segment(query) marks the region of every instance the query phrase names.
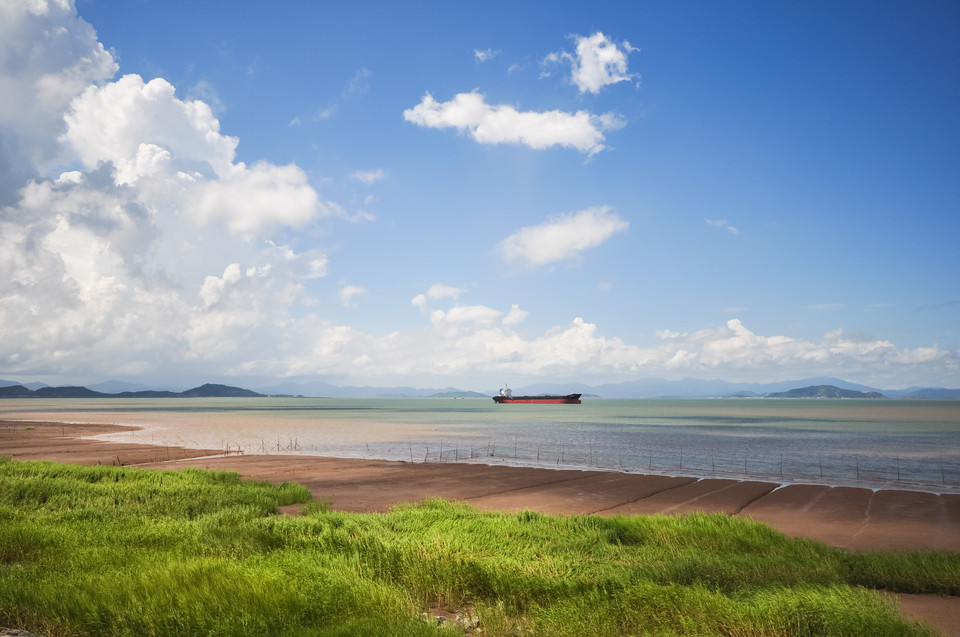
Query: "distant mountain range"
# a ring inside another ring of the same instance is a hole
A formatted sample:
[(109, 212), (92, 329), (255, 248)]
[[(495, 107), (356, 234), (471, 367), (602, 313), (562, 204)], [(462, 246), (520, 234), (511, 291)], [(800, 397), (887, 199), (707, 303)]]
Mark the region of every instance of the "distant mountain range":
[(32, 389), (20, 384), (0, 387), (0, 398), (176, 398), (217, 397), (261, 397), (265, 395), (256, 392), (240, 388), (216, 384), (207, 384), (181, 392), (176, 392), (156, 390), (127, 391), (116, 393), (107, 393), (95, 391), (82, 386), (44, 387)]
[[(960, 400), (960, 389), (915, 387), (899, 390), (882, 390), (833, 378), (812, 378), (771, 383), (737, 383), (692, 379), (676, 381), (654, 378), (593, 386), (580, 383), (545, 383), (512, 388), (515, 393), (527, 395), (580, 393), (585, 396), (608, 398), (734, 398), (738, 397), (803, 398), (870, 398)], [(118, 381), (109, 381), (86, 387), (50, 387), (40, 383), (23, 384), (12, 381), (0, 380), (0, 398), (51, 398), (58, 397), (81, 398), (150, 398), (298, 396), (312, 397), (377, 398), (433, 397), (438, 398), (480, 398), (496, 395), (496, 388), (483, 392), (468, 391), (453, 387), (437, 388), (346, 386), (338, 386), (322, 382), (308, 383), (285, 383), (251, 390), (217, 384), (207, 384), (184, 391), (178, 391), (174, 388), (152, 389), (142, 385)]]

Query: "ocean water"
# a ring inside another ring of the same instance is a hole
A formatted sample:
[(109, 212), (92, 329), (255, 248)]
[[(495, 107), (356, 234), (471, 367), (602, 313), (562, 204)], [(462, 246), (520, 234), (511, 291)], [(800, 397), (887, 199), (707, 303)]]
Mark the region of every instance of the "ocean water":
[(138, 431), (101, 436), (111, 440), (217, 449), (232, 453), (301, 454), (427, 462), (465, 462), (561, 468), (586, 468), (630, 472), (862, 486), (960, 493), (960, 401), (712, 399), (708, 400), (643, 400), (585, 399), (581, 405), (498, 405), (489, 399), (381, 399), (259, 398), (255, 399), (37, 399), (0, 401), (0, 419), (124, 424), (142, 427)]

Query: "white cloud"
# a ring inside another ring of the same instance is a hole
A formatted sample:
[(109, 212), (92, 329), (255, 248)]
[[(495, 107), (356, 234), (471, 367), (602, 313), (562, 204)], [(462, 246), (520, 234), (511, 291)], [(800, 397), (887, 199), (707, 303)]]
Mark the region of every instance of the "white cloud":
[(471, 331), (480, 326), (485, 327), (490, 325), (500, 317), (503, 313), (495, 309), (480, 305), (473, 306), (456, 306), (447, 311), (435, 310), (431, 313), (431, 322), (436, 329), (444, 333)]
[(635, 79), (639, 76), (627, 72), (627, 56), (635, 49), (625, 40), (619, 46), (599, 31), (588, 37), (577, 36), (575, 53), (562, 52), (550, 53), (543, 62), (549, 64), (565, 61), (571, 65), (571, 80), (578, 88), (580, 93), (589, 92), (597, 95), (604, 86)]
[(126, 75), (117, 81), (100, 86), (89, 86), (72, 104), (65, 118), (68, 127), (63, 137), (87, 168), (94, 168), (101, 162), (112, 162), (117, 169), (117, 183), (130, 183), (140, 176), (131, 166), (143, 143), (167, 150), (174, 159), (170, 169), (211, 177), (228, 177), (235, 169), (233, 161), (238, 139), (220, 134), (218, 121), (207, 104), (197, 100), (183, 101), (176, 98), (174, 87), (160, 77), (145, 84), (139, 75)]
[(382, 169), (375, 169), (377, 170), (363, 171), (355, 171), (350, 174), (350, 178), (364, 183), (370, 185), (378, 181), (385, 179), (387, 175)]
[[(71, 2), (0, 3), (0, 158), (0, 166), (18, 166), (17, 173), (0, 171), (0, 363), (11, 373), (133, 374), (207, 361), (218, 371), (259, 357), (255, 343), (270, 344), (307, 302), (303, 282), (326, 274), (326, 256), (317, 250), (295, 251), (266, 234), (281, 226), (302, 226), (325, 209), (301, 168), (260, 162), (250, 167), (233, 161), (237, 140), (220, 133), (219, 123), (205, 101), (177, 99), (173, 85), (159, 78), (147, 83), (134, 74), (109, 82), (117, 67), (88, 24), (78, 18)], [(44, 171), (55, 162), (78, 167), (51, 179)]]
[(513, 304), (510, 311), (507, 316), (503, 319), (502, 323), (506, 326), (512, 326), (523, 322), (529, 314), (529, 311), (520, 310), (518, 304)]
[(589, 208), (577, 213), (561, 215), (540, 225), (522, 228), (505, 239), (498, 246), (501, 254), (506, 261), (522, 260), (532, 267), (540, 266), (554, 262), (578, 257), (583, 250), (597, 246), (609, 239), (613, 234), (627, 230), (630, 224), (623, 220), (607, 206)]
[(235, 283), (242, 278), (240, 267), (238, 263), (232, 263), (225, 269), (222, 277), (211, 276), (207, 276), (200, 291), (200, 295), (204, 302), (204, 305), (208, 307), (219, 300), (225, 288), (228, 284)]
[(611, 113), (599, 116), (583, 111), (569, 113), (556, 110), (544, 112), (520, 111), (509, 105), (490, 105), (485, 102), (484, 96), (476, 92), (458, 94), (448, 102), (438, 102), (428, 92), (416, 107), (404, 111), (404, 119), (418, 125), (430, 128), (454, 128), (462, 133), (466, 132), (477, 142), (485, 144), (522, 144), (538, 150), (556, 146), (574, 148), (583, 153), (593, 155), (604, 149), (604, 131), (622, 128), (624, 121)]
[(348, 285), (341, 288), (338, 293), (343, 306), (348, 308), (356, 306), (359, 298), (367, 295), (369, 291), (365, 288), (357, 286)]
[(296, 227), (304, 225), (316, 215), (319, 209), (319, 201), (316, 191), (309, 185), (306, 174), (296, 165), (278, 166), (264, 162), (258, 162), (249, 168), (239, 163), (227, 178), (199, 183), (189, 190), (185, 199), (191, 211), (200, 223), (206, 223), (212, 220), (223, 220), (232, 232), (246, 236), (252, 235), (277, 225)]
[(34, 2), (0, 2), (0, 121), (0, 206), (13, 203), (17, 189), (38, 172), (46, 169), (60, 160), (60, 145), (56, 137), (65, 129), (63, 114), (70, 101), (90, 84), (109, 79), (116, 73), (117, 63), (97, 40), (95, 30), (76, 15), (71, 3), (38, 0)]
[(427, 296), (432, 299), (436, 299), (448, 297), (450, 298), (457, 299), (464, 289), (440, 283), (436, 283), (430, 287), (427, 293)]
[(463, 289), (441, 283), (434, 283), (425, 294), (417, 294), (411, 301), (412, 304), (425, 312), (429, 311), (428, 300), (436, 300), (445, 298), (449, 298), (456, 300), (464, 291)]

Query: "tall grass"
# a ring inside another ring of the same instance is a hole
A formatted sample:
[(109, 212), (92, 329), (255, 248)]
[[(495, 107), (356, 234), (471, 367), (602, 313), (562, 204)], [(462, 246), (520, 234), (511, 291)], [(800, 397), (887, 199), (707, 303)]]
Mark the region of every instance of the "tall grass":
[[(518, 514), (481, 512), (463, 504), (437, 500), (399, 506), (387, 515), (332, 513), (299, 485), (242, 481), (233, 473), (192, 470), (158, 472), (118, 467), (88, 467), (0, 460), (0, 623), (50, 635), (426, 635), (471, 632), (486, 635), (538, 634), (543, 635), (928, 635), (920, 625), (905, 623), (889, 602), (867, 588), (960, 595), (960, 557), (947, 554), (851, 555), (808, 540), (786, 538), (766, 525), (721, 515), (629, 517), (551, 516), (526, 511)], [(469, 609), (481, 622), (464, 626), (423, 621), (424, 611)], [(279, 505), (304, 503), (302, 518), (276, 515)]]

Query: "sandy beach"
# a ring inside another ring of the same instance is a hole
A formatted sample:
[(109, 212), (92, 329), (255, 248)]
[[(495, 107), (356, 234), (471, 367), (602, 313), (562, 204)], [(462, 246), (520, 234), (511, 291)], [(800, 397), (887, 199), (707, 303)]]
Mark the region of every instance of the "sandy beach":
[[(237, 472), (245, 478), (275, 482), (297, 482), (309, 488), (315, 497), (330, 500), (334, 509), (353, 512), (384, 512), (398, 502), (414, 502), (433, 497), (465, 501), (480, 509), (509, 511), (528, 509), (554, 514), (590, 514), (605, 515), (710, 513), (719, 512), (764, 522), (788, 535), (809, 538), (851, 551), (895, 551), (930, 550), (960, 552), (960, 495), (816, 485), (782, 485), (778, 483), (633, 474), (599, 471), (561, 470), (449, 463), (415, 463), (278, 454), (222, 456), (222, 451), (99, 441), (86, 437), (125, 429), (120, 426), (0, 421), (0, 453), (21, 460), (46, 460), (79, 464), (132, 465), (155, 469), (174, 469), (188, 466)], [(960, 635), (960, 599), (905, 595), (900, 597), (904, 614), (920, 618), (947, 635)]]

